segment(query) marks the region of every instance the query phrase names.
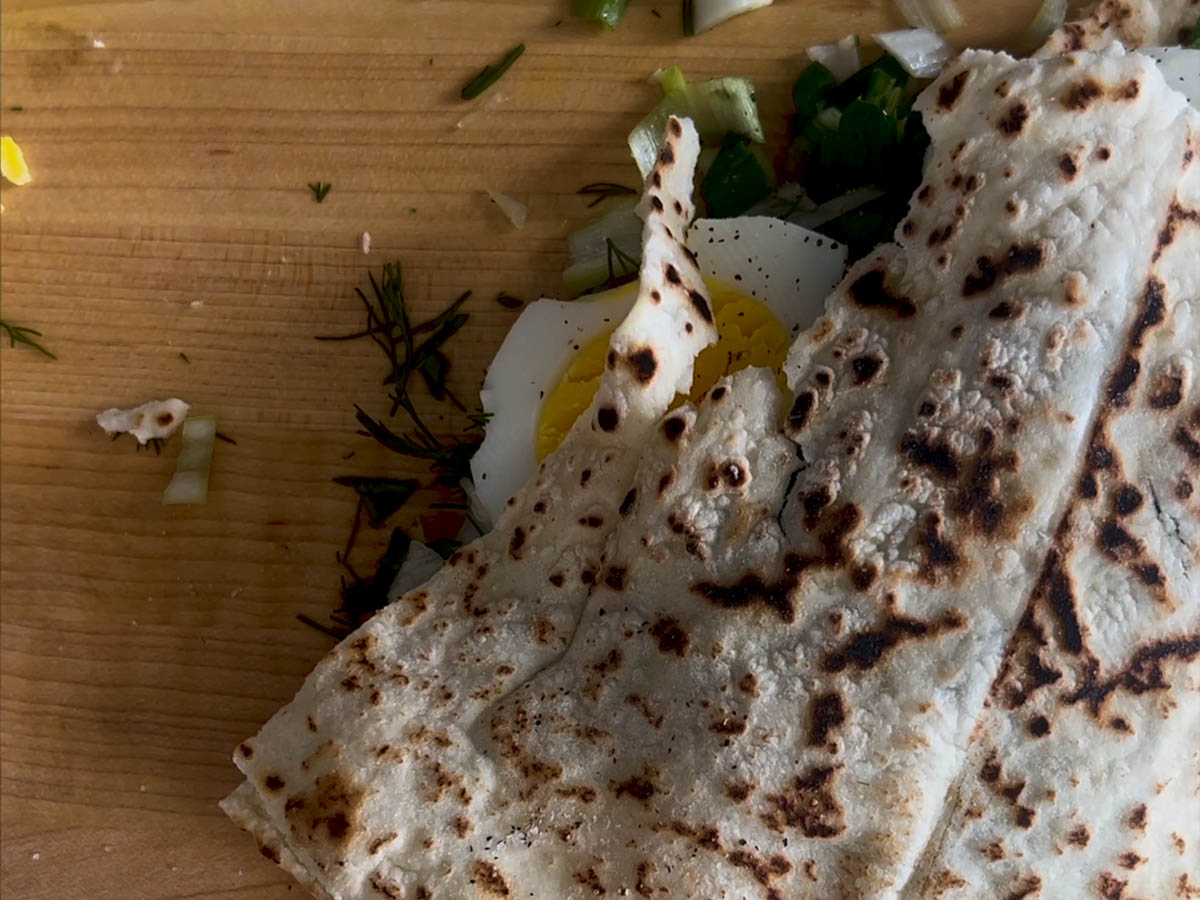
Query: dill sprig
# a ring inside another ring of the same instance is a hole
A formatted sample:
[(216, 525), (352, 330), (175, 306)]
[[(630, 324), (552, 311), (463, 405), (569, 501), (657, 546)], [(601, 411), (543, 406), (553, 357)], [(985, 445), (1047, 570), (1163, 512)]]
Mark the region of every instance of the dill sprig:
[(14, 347), (19, 344), (24, 344), (52, 359), (57, 359), (56, 355), (37, 340), (43, 336), (41, 332), (29, 327), (15, 325), (0, 318), (0, 328), (10, 340), (10, 347)]
[(593, 195), (594, 199), (588, 204), (588, 208), (592, 208), (611, 197), (636, 195), (638, 192), (634, 189), (620, 184), (608, 182), (595, 182), (584, 186), (576, 192), (580, 195)]
[[(361, 433), (404, 457), (424, 462), (433, 473), (428, 485), (419, 480), (369, 476), (339, 476), (333, 481), (353, 489), (359, 497), (347, 544), (337, 558), (343, 569), (340, 606), (332, 615), (333, 627), (325, 626), (301, 614), (300, 620), (338, 639), (351, 631), (386, 604), (388, 591), (406, 557), (412, 539), (399, 528), (394, 529), (388, 546), (373, 575), (361, 576), (349, 562), (365, 517), (370, 526), (380, 528), (421, 490), (433, 487), (446, 499), (436, 508), (460, 511), (473, 523), (462, 481), (470, 478), (470, 460), (482, 442), (482, 429), (488, 417), (481, 412), (467, 413), (468, 425), (463, 434), (442, 439), (423, 422), (410, 395), (411, 379), (418, 374), (433, 398), (468, 411), (447, 385), (451, 363), (442, 348), (470, 319), (461, 309), (472, 294), (466, 291), (433, 318), (414, 324), (404, 297), (402, 270), (398, 263), (387, 263), (378, 276), (369, 272), (370, 293), (355, 289), (365, 313), (364, 327), (351, 333), (317, 336), (321, 341), (371, 340), (383, 353), (389, 370), (382, 380), (392, 404), (386, 417), (374, 418), (356, 403), (355, 416)], [(447, 556), (459, 542), (443, 539), (428, 544), (440, 554)], [(398, 428), (386, 421), (402, 413), (408, 424)]]
[(483, 93), (503, 75), (516, 61), (523, 53), (525, 49), (524, 43), (520, 43), (511, 49), (499, 63), (485, 66), (477, 75), (462, 88), (460, 94), (461, 100), (471, 100)]

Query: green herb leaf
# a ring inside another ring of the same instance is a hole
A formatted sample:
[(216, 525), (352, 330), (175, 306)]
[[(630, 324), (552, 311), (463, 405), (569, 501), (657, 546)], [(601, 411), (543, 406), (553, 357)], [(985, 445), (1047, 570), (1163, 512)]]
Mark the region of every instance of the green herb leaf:
[(828, 96), (828, 103), (842, 109), (848, 106), (853, 100), (862, 98), (871, 87), (872, 79), (878, 77), (875, 73), (881, 73), (889, 77), (895, 85), (904, 88), (908, 85), (910, 77), (896, 60), (888, 55), (884, 55), (877, 61), (861, 69), (833, 89)]
[(397, 479), (382, 477), (358, 476), (340, 476), (333, 479), (335, 483), (354, 489), (362, 501), (372, 527), (380, 527), (420, 489), (420, 482), (414, 479)]
[(313, 195), (315, 202), (322, 203), (332, 186), (331, 183), (311, 182), (306, 184)]
[(804, 119), (812, 119), (827, 105), (829, 95), (837, 85), (836, 78), (828, 68), (819, 62), (813, 62), (798, 76), (793, 86), (793, 98), (797, 114)]
[(464, 86), (460, 93), (461, 100), (470, 100), (480, 95), (499, 79), (516, 61), (524, 53), (525, 45), (520, 43), (507, 53), (505, 57), (497, 64), (485, 66), (473, 79)]
[(682, 32), (685, 37), (689, 37), (694, 36), (695, 32), (694, 19), (694, 0), (682, 0)]
[(609, 182), (596, 182), (584, 186), (576, 192), (581, 195), (594, 195), (594, 199), (588, 204), (588, 208), (592, 208), (600, 203), (605, 199), (618, 196), (636, 196), (638, 192), (634, 189), (623, 185)]
[(570, 9), (570, 15), (575, 18), (599, 22), (605, 25), (610, 30), (614, 28), (626, 11), (629, 0), (573, 0)]
[(771, 189), (767, 174), (758, 159), (750, 149), (748, 139), (732, 133), (728, 133), (701, 186), (701, 192), (711, 217), (724, 218), (739, 215), (770, 194)]
[(1198, 19), (1192, 31), (1188, 42), (1185, 46), (1192, 49), (1200, 49), (1200, 19)]
[(42, 333), (35, 329), (27, 327), (14, 325), (0, 318), (0, 328), (7, 336), (10, 342), (10, 347), (14, 347), (18, 344), (24, 344), (52, 359), (57, 359), (56, 355), (49, 350), (36, 339), (42, 337)]
[[(388, 603), (388, 595), (391, 585), (407, 558), (411, 545), (411, 539), (401, 528), (394, 528), (387, 549), (377, 562), (375, 574), (368, 578), (360, 578), (348, 564), (344, 564), (352, 579), (348, 585), (343, 579), (341, 605), (331, 617), (339, 627), (336, 631), (339, 639), (355, 629)], [(307, 619), (306, 624), (311, 624), (328, 633), (332, 633), (333, 629), (326, 629)]]

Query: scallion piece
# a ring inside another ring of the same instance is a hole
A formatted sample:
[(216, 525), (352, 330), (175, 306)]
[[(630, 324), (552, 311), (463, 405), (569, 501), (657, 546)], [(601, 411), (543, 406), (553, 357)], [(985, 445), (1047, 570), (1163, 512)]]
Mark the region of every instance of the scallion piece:
[(614, 283), (638, 272), (643, 222), (637, 214), (635, 200), (626, 200), (614, 205), (608, 213), (589, 222), (568, 236), (569, 262), (563, 276), (564, 290), (568, 296), (577, 296), (605, 284)]
[(770, 194), (771, 188), (767, 174), (759, 160), (748, 146), (749, 142), (745, 137), (731, 133), (726, 135), (721, 148), (702, 182), (701, 193), (705, 201), (709, 216), (713, 218), (727, 218), (740, 215)]
[(643, 178), (647, 177), (657, 158), (668, 120), (672, 115), (691, 117), (702, 138), (716, 139), (728, 132), (744, 135), (756, 143), (764, 143), (765, 136), (757, 108), (754, 85), (747, 79), (739, 77), (718, 78), (696, 83), (686, 83), (678, 69), (673, 67), (662, 72), (661, 83), (665, 96), (660, 102), (630, 133), (629, 146)]
[(830, 93), (837, 84), (836, 78), (826, 66), (818, 62), (813, 62), (800, 73), (793, 86), (793, 97), (798, 115), (804, 118), (813, 118), (825, 107)]
[(163, 495), (163, 505), (202, 504), (206, 502), (212, 456), (216, 435), (216, 419), (210, 416), (187, 417), (182, 428), (182, 445), (176, 463), (176, 470)]
[(497, 64), (485, 66), (474, 78), (463, 87), (460, 94), (461, 99), (470, 100), (480, 95), (499, 79), (516, 61), (524, 53), (525, 45), (520, 43), (507, 53), (505, 57)]
[(575, 18), (602, 23), (609, 29), (613, 29), (625, 13), (629, 0), (572, 0), (570, 15)]

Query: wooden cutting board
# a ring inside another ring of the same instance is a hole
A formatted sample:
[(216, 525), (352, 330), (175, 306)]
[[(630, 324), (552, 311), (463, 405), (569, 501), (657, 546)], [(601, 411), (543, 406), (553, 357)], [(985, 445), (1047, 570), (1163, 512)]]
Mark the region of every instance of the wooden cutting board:
[[(785, 0), (693, 40), (681, 38), (679, 2), (636, 0), (614, 34), (569, 20), (566, 0), (162, 0), (151, 3), (8, 0), (0, 40), (2, 129), (22, 144), (35, 178), (28, 187), (4, 186), (0, 272), (3, 318), (42, 330), (55, 362), (24, 348), (0, 350), (0, 524), (2, 528), (0, 766), (0, 888), (7, 899), (286, 898), (299, 892), (216, 808), (238, 779), (229, 751), (287, 700), (332, 642), (296, 621), (297, 612), (323, 619), (336, 602), (339, 574), (335, 553), (346, 538), (355, 502), (336, 474), (407, 474), (400, 460), (354, 432), (353, 404), (382, 414), (384, 359), (367, 344), (318, 344), (313, 335), (359, 328), (362, 313), (351, 291), (386, 260), (404, 263), (409, 304), (422, 319), (470, 287), (469, 324), (454, 341), (451, 385), (472, 399), (491, 353), (516, 314), (493, 301), (499, 290), (530, 299), (557, 293), (568, 231), (593, 214), (575, 191), (593, 180), (636, 183), (624, 136), (657, 95), (645, 79), (657, 66), (678, 63), (691, 78), (740, 73), (754, 78), (768, 130), (783, 134), (790, 87), (807, 44), (901, 25), (890, 3), (847, 0)], [(178, 441), (159, 457), (107, 439), (92, 420), (98, 409), (179, 395), (238, 442), (217, 445), (209, 503), (198, 508), (161, 506)], [(956, 39), (997, 42), (1024, 28), (1038, 0), (962, 1), (973, 25)], [(461, 84), (520, 40), (529, 48), (507, 77), (475, 103), (457, 99)], [(485, 197), (488, 188), (514, 195), (529, 204), (529, 224), (517, 231)], [(428, 402), (421, 408), (440, 431), (456, 432), (463, 420)], [(376, 555), (387, 532), (366, 532), (363, 559)], [(312, 180), (333, 185), (319, 205), (305, 185)], [(364, 230), (373, 236), (369, 256), (359, 246)]]

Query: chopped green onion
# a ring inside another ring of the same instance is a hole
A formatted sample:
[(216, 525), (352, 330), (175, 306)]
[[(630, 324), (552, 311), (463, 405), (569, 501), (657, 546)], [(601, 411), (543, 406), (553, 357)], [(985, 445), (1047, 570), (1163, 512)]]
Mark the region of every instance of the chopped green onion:
[(182, 430), (182, 445), (176, 463), (176, 470), (163, 495), (163, 505), (202, 504), (206, 501), (212, 457), (216, 434), (216, 419), (211, 416), (188, 417), (184, 422)]
[(767, 174), (759, 160), (748, 146), (749, 142), (745, 137), (731, 133), (726, 135), (720, 151), (712, 163), (702, 183), (701, 192), (707, 206), (708, 215), (713, 218), (727, 218), (740, 215), (770, 194), (771, 188)]
[(729, 132), (746, 136), (756, 143), (764, 143), (765, 136), (758, 113), (754, 86), (747, 78), (727, 77), (687, 84), (677, 68), (673, 67), (662, 72), (661, 81), (665, 95), (659, 103), (630, 133), (629, 146), (643, 178), (647, 177), (657, 158), (668, 120), (672, 115), (691, 118), (702, 138), (716, 139)]
[(872, 84), (872, 80), (878, 77), (876, 73), (882, 73), (890, 78), (895, 86), (904, 88), (908, 85), (910, 78), (908, 74), (896, 60), (886, 55), (875, 62), (863, 68), (837, 86), (829, 97), (829, 104), (844, 109), (853, 100), (864, 96)]
[(610, 29), (614, 28), (625, 12), (629, 0), (572, 0), (570, 15), (575, 18), (592, 21), (600, 22)]
[(636, 200), (626, 200), (614, 205), (608, 213), (595, 219), (568, 235), (569, 265), (563, 275), (564, 288), (568, 296), (576, 296), (603, 284), (609, 280), (627, 275), (625, 259), (633, 259), (632, 272), (636, 273), (640, 255), (643, 222), (636, 212)]
[(513, 47), (499, 63), (485, 66), (473, 79), (464, 86), (460, 93), (461, 100), (470, 100), (480, 95), (499, 79), (516, 61), (524, 53), (525, 45), (521, 43)]
[(671, 66), (657, 73), (657, 81), (666, 97), (677, 91), (682, 92), (686, 90), (687, 83), (682, 71), (679, 66)]
[(695, 12), (694, 8), (695, 4), (694, 0), (682, 0), (682, 32), (685, 37), (690, 37), (695, 35)]
[(826, 66), (818, 62), (813, 62), (800, 73), (793, 86), (793, 98), (797, 112), (802, 118), (813, 118), (825, 107), (829, 94), (837, 84), (836, 78)]

